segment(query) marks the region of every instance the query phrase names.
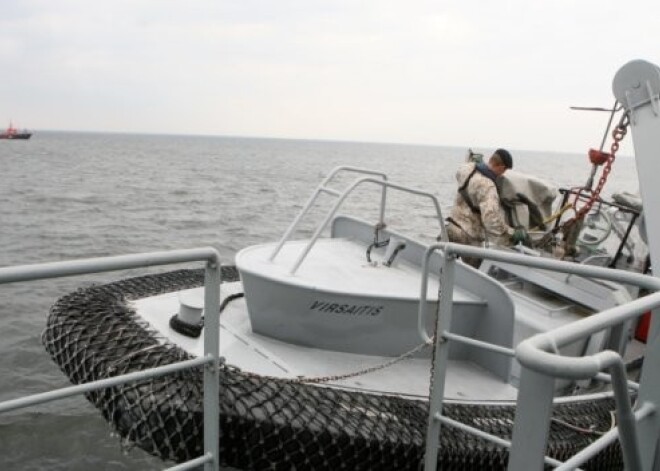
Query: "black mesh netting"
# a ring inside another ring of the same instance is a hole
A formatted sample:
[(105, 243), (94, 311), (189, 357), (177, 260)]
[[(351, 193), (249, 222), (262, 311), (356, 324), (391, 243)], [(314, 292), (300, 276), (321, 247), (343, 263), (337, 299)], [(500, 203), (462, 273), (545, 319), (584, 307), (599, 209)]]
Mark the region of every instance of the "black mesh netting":
[[(245, 469), (394, 470), (422, 468), (427, 417), (427, 402), (348, 391), (293, 381), (256, 377), (225, 364), (220, 370), (220, 457), (222, 465)], [(203, 270), (180, 270), (164, 274), (145, 276), (78, 290), (59, 299), (51, 309), (43, 340), (46, 349), (72, 382), (77, 384), (171, 363), (190, 357), (175, 345), (156, 340), (157, 334), (140, 320), (126, 301), (203, 285)], [(161, 458), (181, 462), (203, 454), (202, 368), (198, 368), (93, 392), (86, 395), (124, 439)], [(598, 437), (587, 430), (607, 431), (611, 425), (612, 399), (555, 405), (547, 453), (563, 461)], [(444, 426), (440, 438), (439, 470), (477, 470), (506, 469), (508, 451), (475, 436)], [(506, 439), (511, 439), (514, 410), (512, 406), (446, 404), (442, 412), (449, 417)], [(607, 448), (589, 462), (583, 469), (623, 469), (620, 447), (614, 445)], [(223, 280), (238, 280), (238, 275), (234, 267), (223, 267)]]

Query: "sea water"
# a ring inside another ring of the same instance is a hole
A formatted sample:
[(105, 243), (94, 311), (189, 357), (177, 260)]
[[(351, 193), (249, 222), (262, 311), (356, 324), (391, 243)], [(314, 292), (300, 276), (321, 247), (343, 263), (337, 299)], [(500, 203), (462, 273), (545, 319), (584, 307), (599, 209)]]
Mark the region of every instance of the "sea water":
[[(444, 215), (452, 205), (455, 189), (455, 170), (464, 160), (468, 148), (273, 139), (38, 132), (28, 141), (0, 141), (0, 267), (153, 251), (211, 246), (218, 249), (225, 263), (231, 263), (236, 252), (246, 246), (278, 239), (319, 183), (334, 167), (347, 165), (383, 171), (391, 181), (423, 190), (438, 198)], [(96, 409), (81, 396), (0, 415), (0, 470), (132, 470), (161, 469), (168, 465), (138, 449), (126, 450)], [(40, 335), (45, 326), (48, 310), (57, 298), (79, 287), (155, 271), (146, 269), (69, 278), (0, 285), (0, 401), (70, 385), (41, 345)], [(583, 185), (591, 170), (585, 154), (568, 154), (511, 149), (516, 169), (563, 187)], [(386, 221), (390, 228), (406, 232), (423, 241), (432, 242), (440, 229), (432, 199), (389, 191)], [(349, 198), (343, 210), (376, 222), (380, 187), (366, 185)], [(638, 190), (634, 159), (619, 157), (603, 193)], [(303, 223), (297, 237), (308, 237), (334, 200), (326, 196)], [(337, 182), (339, 189), (357, 177), (352, 173)]]

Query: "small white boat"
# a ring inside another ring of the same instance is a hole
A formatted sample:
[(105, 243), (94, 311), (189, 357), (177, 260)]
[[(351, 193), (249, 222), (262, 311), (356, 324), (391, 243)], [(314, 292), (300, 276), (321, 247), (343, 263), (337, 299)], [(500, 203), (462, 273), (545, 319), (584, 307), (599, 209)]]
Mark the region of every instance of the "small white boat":
[[(439, 232), (446, 233), (439, 205), (431, 193), (394, 184), (377, 171), (341, 167), (328, 175), (280, 241), (249, 247), (237, 254), (234, 267), (225, 267), (221, 289), (220, 354), (224, 359), (220, 382), (220, 463), (242, 469), (418, 469), (430, 461), (442, 469), (505, 469), (510, 463), (508, 450), (457, 425), (443, 427), (439, 438), (427, 424), (429, 409), (441, 405), (443, 416), (506, 441), (515, 438), (514, 421), (523, 368), (514, 353), (518, 346), (537, 335), (568, 327), (602, 311), (627, 305), (640, 294), (621, 273), (610, 270), (621, 282), (594, 279), (595, 265), (625, 268), (627, 273), (648, 269), (647, 250), (638, 228), (640, 209), (589, 197), (590, 209), (582, 214), (583, 230), (557, 248), (555, 236), (566, 217), (538, 234), (539, 249), (519, 247), (488, 252), (442, 243), (434, 247), (386, 227), (386, 195), (394, 191), (406, 192), (434, 205)], [(97, 286), (65, 296), (53, 307), (43, 339), (49, 353), (75, 384), (203, 355), (203, 293), (201, 272), (185, 270)], [(90, 398), (123, 437), (154, 454), (177, 462), (202, 455), (201, 400), (201, 373), (194, 371), (88, 393)], [(583, 449), (609, 430), (615, 397), (602, 381), (566, 378), (553, 382), (552, 426), (547, 434), (546, 463), (557, 464)], [(609, 349), (626, 358), (637, 359), (641, 346), (631, 338), (636, 323), (629, 321), (558, 346), (554, 353), (570, 357), (588, 357)], [(338, 213), (342, 202), (358, 186), (375, 185), (382, 189), (379, 220), (369, 221)], [(295, 239), (296, 228), (320, 194), (337, 196), (337, 200), (310, 239)], [(584, 469), (621, 469), (625, 458), (615, 442), (592, 454)], [(346, 171), (362, 175), (343, 191), (331, 186), (335, 174)], [(479, 270), (453, 260), (453, 254), (486, 255)], [(632, 128), (649, 127), (660, 136), (659, 122), (637, 112)], [(639, 159), (660, 146), (656, 136), (637, 150)], [(642, 186), (644, 201), (652, 207), (658, 200), (655, 188)], [(563, 257), (570, 248), (574, 262), (559, 264), (552, 255)], [(427, 437), (434, 437), (437, 459), (432, 458)], [(652, 82), (652, 103), (656, 103), (660, 83)], [(647, 73), (648, 64), (631, 64), (637, 73)], [(648, 238), (652, 254), (658, 255), (657, 239)], [(654, 216), (645, 218), (649, 234), (653, 234)], [(637, 105), (624, 104), (627, 115), (636, 113)]]

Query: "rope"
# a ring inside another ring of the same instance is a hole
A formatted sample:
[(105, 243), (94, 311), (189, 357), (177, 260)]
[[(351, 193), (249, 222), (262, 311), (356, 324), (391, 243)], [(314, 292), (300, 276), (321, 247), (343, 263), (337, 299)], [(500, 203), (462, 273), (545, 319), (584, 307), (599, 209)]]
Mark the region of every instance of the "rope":
[(566, 203), (565, 205), (556, 212), (543, 221), (545, 225), (546, 225), (560, 218), (567, 211), (573, 208), (573, 204), (569, 203)]

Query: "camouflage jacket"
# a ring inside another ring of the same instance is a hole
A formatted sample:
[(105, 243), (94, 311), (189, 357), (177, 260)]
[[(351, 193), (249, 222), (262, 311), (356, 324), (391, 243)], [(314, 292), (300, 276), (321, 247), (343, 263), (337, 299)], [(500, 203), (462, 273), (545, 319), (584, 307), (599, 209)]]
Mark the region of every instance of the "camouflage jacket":
[[(480, 209), (480, 214), (473, 211), (464, 197), (458, 192), (449, 218), (455, 223), (449, 222), (447, 227), (450, 241), (471, 245), (481, 245), (486, 239), (490, 244), (505, 245), (510, 245), (510, 238), (514, 231), (505, 221), (500, 206), (500, 201), (496, 186), (492, 180), (476, 170), (465, 189), (473, 205)], [(463, 185), (475, 168), (475, 163), (470, 163), (460, 167), (456, 175), (459, 188)]]

